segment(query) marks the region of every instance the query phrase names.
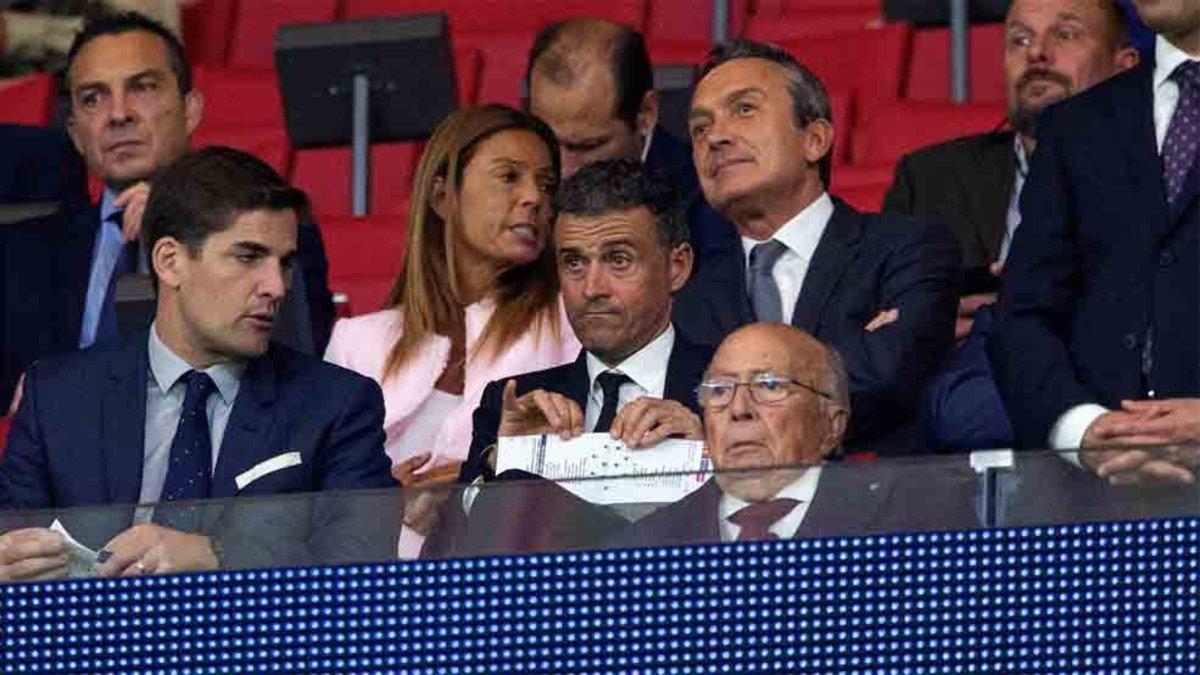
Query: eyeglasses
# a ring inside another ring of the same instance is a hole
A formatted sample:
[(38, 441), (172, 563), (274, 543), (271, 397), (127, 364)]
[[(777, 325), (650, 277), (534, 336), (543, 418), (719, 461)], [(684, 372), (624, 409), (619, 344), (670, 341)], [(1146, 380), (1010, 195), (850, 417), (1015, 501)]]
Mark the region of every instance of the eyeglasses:
[(731, 404), (739, 386), (747, 386), (752, 402), (761, 405), (769, 405), (778, 404), (791, 395), (799, 388), (831, 401), (835, 398), (830, 394), (814, 387), (796, 378), (768, 373), (762, 373), (745, 380), (739, 380), (732, 378), (713, 378), (703, 381), (697, 389), (698, 401), (702, 407), (713, 409), (723, 408)]

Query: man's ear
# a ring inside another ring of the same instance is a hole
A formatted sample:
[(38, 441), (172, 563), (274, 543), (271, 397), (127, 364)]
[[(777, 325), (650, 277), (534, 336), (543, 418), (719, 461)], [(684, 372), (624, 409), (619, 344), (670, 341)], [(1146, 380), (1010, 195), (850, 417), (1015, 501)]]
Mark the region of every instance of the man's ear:
[(198, 90), (194, 88), (184, 96), (184, 109), (186, 129), (189, 139), (202, 121), (205, 104), (203, 94)]
[(160, 288), (169, 288), (173, 290), (178, 290), (187, 276), (188, 266), (191, 259), (190, 253), (184, 244), (175, 238), (169, 237), (162, 237), (155, 242), (150, 254), (151, 272), (157, 276)]
[(1119, 72), (1127, 70), (1137, 66), (1140, 62), (1140, 53), (1138, 49), (1132, 45), (1125, 45), (1119, 49), (1115, 56), (1115, 64)]
[(808, 164), (816, 164), (823, 158), (831, 152), (834, 138), (834, 130), (832, 124), (826, 119), (815, 119), (808, 123), (802, 142), (802, 152)]
[(649, 89), (644, 95), (640, 104), (636, 119), (636, 123), (638, 131), (644, 139), (649, 137), (658, 123), (659, 115), (659, 103), (658, 92), (653, 89)]
[(684, 286), (690, 277), (693, 268), (694, 258), (694, 253), (690, 243), (684, 242), (673, 248), (669, 255), (670, 293), (676, 293)]
[(826, 420), (824, 437), (821, 439), (823, 455), (828, 456), (836, 450), (843, 441), (849, 416), (848, 411), (827, 401), (822, 401), (822, 414)]

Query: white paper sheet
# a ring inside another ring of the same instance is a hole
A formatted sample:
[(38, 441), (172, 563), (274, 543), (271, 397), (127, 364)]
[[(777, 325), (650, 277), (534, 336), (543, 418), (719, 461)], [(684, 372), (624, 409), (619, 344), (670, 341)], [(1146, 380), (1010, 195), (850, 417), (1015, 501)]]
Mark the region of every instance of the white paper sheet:
[[(632, 449), (605, 433), (588, 433), (567, 441), (552, 435), (505, 437), (499, 439), (497, 447), (496, 472), (517, 469), (557, 481), (566, 489), (584, 500), (599, 504), (608, 504), (677, 501), (702, 485), (709, 478), (710, 462), (704, 455), (702, 441), (669, 439), (652, 448)], [(577, 479), (620, 477), (609, 480), (577, 480)]]
[(76, 541), (57, 518), (48, 529), (60, 534), (63, 538), (68, 552), (68, 577), (73, 578), (88, 578), (97, 576), (97, 552)]

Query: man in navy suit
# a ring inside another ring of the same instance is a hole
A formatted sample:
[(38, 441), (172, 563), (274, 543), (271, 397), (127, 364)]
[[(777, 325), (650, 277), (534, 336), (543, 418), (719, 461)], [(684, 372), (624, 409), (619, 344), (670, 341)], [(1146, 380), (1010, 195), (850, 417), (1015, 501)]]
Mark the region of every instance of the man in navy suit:
[[(233, 149), (213, 147), (185, 156), (160, 174), (146, 208), (144, 230), (159, 291), (154, 325), (139, 337), (38, 362), (28, 370), (23, 400), (14, 420), (0, 471), (0, 507), (11, 509), (62, 509), (71, 507), (160, 503), (152, 509), (114, 509), (74, 534), (100, 545), (112, 556), (99, 569), (105, 575), (213, 569), (222, 566), (301, 564), (375, 557), (395, 545), (373, 507), (364, 519), (350, 498), (256, 503), (214, 509), (177, 505), (190, 500), (321, 491), (392, 487), (383, 441), (381, 391), (373, 381), (270, 341), (273, 325), (285, 297), (295, 256), (298, 215), (306, 209), (306, 198), (257, 159)], [(62, 573), (62, 539), (55, 533), (37, 527), (0, 534), (0, 579), (37, 577)]]
[(907, 465), (871, 464), (843, 466), (826, 461), (840, 449), (849, 415), (847, 376), (837, 353), (797, 328), (778, 323), (755, 323), (728, 335), (717, 351), (699, 388), (707, 448), (718, 473), (694, 493), (643, 518), (609, 543), (615, 546), (662, 546), (809, 537), (974, 527), (973, 476), (962, 458)]
[(1172, 456), (1110, 447), (1200, 442), (1200, 211), (1200, 7), (1189, 0), (1138, 0), (1135, 4), (1144, 23), (1158, 32), (1154, 58), (1048, 110), (1039, 123), (1038, 142), (1021, 202), (1022, 216), (1006, 269), (997, 326), (989, 342), (989, 352), (1019, 446), (1066, 449), (1108, 446), (1107, 450), (1080, 454), (1078, 461), (1118, 484), (1163, 480), (1193, 483), (1199, 462), (1194, 451)]
[(787, 53), (771, 46), (740, 40), (717, 46), (703, 70), (692, 101), (690, 124), (695, 162), (707, 201), (734, 224), (740, 237), (698, 258), (696, 274), (676, 299), (675, 321), (694, 339), (713, 346), (739, 326), (756, 321), (788, 322), (837, 349), (846, 361), (853, 410), (847, 437), (860, 448), (889, 452), (911, 449), (913, 426), (919, 396), (952, 345), (955, 314), (961, 274), (957, 242), (949, 230), (937, 222), (915, 217), (861, 214), (828, 195), (833, 133), (829, 99), (821, 82)]
[[(5, 228), (0, 237), (0, 268), (4, 296), (0, 298), (0, 400), (7, 402), (23, 370), (36, 359), (114, 339), (121, 332), (113, 299), (117, 277), (139, 273), (144, 266), (144, 242), (139, 246), (139, 220), (154, 175), (184, 153), (203, 115), (203, 95), (192, 87), (192, 74), (178, 37), (160, 25), (135, 13), (101, 16), (89, 22), (72, 44), (65, 79), (69, 97), (67, 130), (92, 175), (104, 182), (105, 192), (98, 205), (74, 204), (54, 215)], [(332, 325), (332, 300), (327, 288), (325, 259), (318, 230), (309, 222), (299, 228), (300, 273), (277, 336), (302, 349), (319, 353)]]
[(601, 19), (571, 19), (550, 24), (536, 36), (529, 57), (525, 79), (529, 111), (547, 122), (559, 139), (564, 178), (585, 165), (599, 160), (621, 158), (638, 159), (673, 182), (685, 208), (692, 246), (700, 253), (733, 236), (733, 228), (705, 202), (698, 183), (689, 148), (659, 125), (659, 101), (643, 36), (632, 28)]

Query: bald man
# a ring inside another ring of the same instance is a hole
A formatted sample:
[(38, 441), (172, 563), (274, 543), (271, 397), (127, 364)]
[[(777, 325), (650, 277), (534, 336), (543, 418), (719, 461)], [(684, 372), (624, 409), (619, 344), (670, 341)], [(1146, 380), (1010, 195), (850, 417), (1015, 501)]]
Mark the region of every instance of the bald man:
[(632, 28), (601, 19), (571, 19), (547, 25), (535, 38), (529, 57), (526, 74), (527, 109), (548, 123), (559, 139), (564, 179), (588, 163), (611, 159), (637, 159), (672, 181), (684, 204), (693, 247), (702, 250), (733, 235), (733, 227), (707, 205), (701, 192), (689, 147), (659, 126), (659, 101), (643, 36)]
[(971, 475), (959, 458), (919, 463), (839, 466), (829, 463), (839, 452), (850, 412), (846, 373), (836, 352), (803, 331), (780, 323), (755, 323), (733, 332), (721, 343), (698, 390), (708, 450), (718, 473), (694, 494), (637, 522), (616, 541), (617, 546), (668, 545), (961, 528), (975, 526)]

